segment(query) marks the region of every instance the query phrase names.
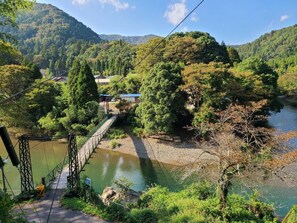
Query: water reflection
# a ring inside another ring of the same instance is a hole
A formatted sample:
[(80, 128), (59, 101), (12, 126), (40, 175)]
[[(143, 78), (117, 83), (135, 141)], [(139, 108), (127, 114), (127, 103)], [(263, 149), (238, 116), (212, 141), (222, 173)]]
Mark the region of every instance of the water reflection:
[[(67, 143), (63, 143), (54, 141), (29, 141), (30, 148), (31, 154), (31, 159), (33, 176), (34, 184), (37, 185), (41, 183), (41, 178), (47, 175), (49, 171), (53, 169), (65, 156), (67, 151)], [(17, 194), (20, 192), (21, 188), (20, 175), (18, 169), (11, 164), (10, 160), (8, 160), (8, 164), (5, 167), (5, 174), (10, 185), (14, 193)], [(7, 158), (7, 153), (2, 141), (0, 139), (0, 154), (2, 158)], [(11, 136), (12, 143), (15, 147), (17, 153), (19, 156), (19, 147), (17, 138)], [(0, 186), (2, 189), (2, 181), (0, 181)]]
[(158, 164), (159, 163), (146, 159), (140, 159), (136, 157), (130, 155), (124, 154), (114, 151), (99, 149), (97, 149), (95, 154), (92, 155), (93, 158), (89, 161), (90, 165), (85, 165), (85, 172), (81, 175), (86, 175), (92, 179), (94, 188), (97, 192), (101, 193), (104, 188), (113, 184), (114, 181), (122, 178), (126, 178), (134, 184), (133, 189), (137, 191), (145, 190), (147, 186), (156, 183), (165, 186), (177, 187), (178, 185), (174, 180), (168, 181), (166, 176), (166, 172), (173, 170), (174, 166), (170, 165), (165, 165), (166, 170), (162, 169)]

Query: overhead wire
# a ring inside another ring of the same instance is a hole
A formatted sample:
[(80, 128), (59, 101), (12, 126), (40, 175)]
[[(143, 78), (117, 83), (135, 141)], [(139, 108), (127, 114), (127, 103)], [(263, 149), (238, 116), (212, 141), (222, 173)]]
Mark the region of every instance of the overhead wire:
[(37, 86), (41, 85), (53, 79), (51, 78), (47, 78), (49, 79), (46, 79), (40, 82), (33, 84), (30, 86), (12, 95), (11, 95), (5, 99), (1, 101), (0, 100), (0, 105), (6, 103), (6, 102), (11, 100), (16, 97), (26, 92), (31, 89), (32, 89)]
[[(200, 7), (205, 0), (201, 0), (185, 17), (171, 30), (168, 34), (157, 43), (153, 49), (148, 52), (139, 62), (134, 65), (134, 68), (138, 66), (152, 53), (171, 35), (186, 19), (199, 7)], [(116, 84), (120, 82), (121, 81), (126, 77), (124, 75), (123, 77), (119, 79), (116, 83)]]
[[(15, 195), (9, 182), (5, 174), (4, 175), (5, 181), (6, 181), (13, 196), (14, 198), (15, 196)], [(32, 203), (33, 209), (35, 213), (39, 220), (40, 223), (41, 221), (41, 220), (39, 216), (39, 214), (33, 202)], [(21, 211), (22, 215), (26, 218), (27, 217), (23, 209), (19, 203), (17, 205)], [(13, 147), (15, 148), (19, 142), (18, 140)], [(9, 156), (8, 155), (6, 159), (8, 159)]]
[[(55, 200), (56, 195), (58, 188), (58, 187), (62, 173), (63, 172), (61, 169), (56, 186), (53, 197), (50, 208), (47, 218), (47, 223), (49, 222), (51, 213), (53, 206), (53, 204)], [(66, 153), (65, 156), (67, 156), (68, 151), (66, 149)]]

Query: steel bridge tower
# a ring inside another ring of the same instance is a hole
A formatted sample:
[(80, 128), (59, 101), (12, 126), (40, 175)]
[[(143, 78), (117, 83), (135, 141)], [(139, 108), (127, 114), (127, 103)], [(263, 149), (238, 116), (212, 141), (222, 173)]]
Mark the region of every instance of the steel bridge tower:
[(21, 187), (21, 191), (22, 193), (26, 193), (34, 191), (33, 175), (32, 170), (31, 158), (30, 153), (30, 149), (28, 137), (26, 135), (22, 135), (24, 136), (19, 137), (19, 149), (20, 163), (20, 167)]
[(69, 175), (67, 179), (67, 185), (69, 189), (75, 191), (79, 188), (80, 184), (79, 166), (78, 157), (78, 151), (76, 141), (76, 135), (74, 134), (70, 134), (68, 138), (68, 146), (69, 164)]

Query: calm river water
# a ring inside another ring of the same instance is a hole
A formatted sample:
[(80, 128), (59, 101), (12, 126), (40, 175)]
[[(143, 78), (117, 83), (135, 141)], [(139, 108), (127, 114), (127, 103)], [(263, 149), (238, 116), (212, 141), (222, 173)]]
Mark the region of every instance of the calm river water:
[[(101, 193), (104, 188), (113, 184), (114, 181), (121, 178), (126, 178), (135, 184), (132, 188), (138, 191), (145, 190), (147, 186), (155, 183), (169, 187), (172, 191), (182, 186), (174, 180), (173, 171), (175, 166), (164, 164), (127, 155), (112, 151), (97, 149), (90, 160), (88, 165), (85, 166), (85, 171), (81, 173), (81, 177), (85, 175), (91, 178), (93, 186), (97, 192)], [(30, 142), (32, 161), (33, 175), (36, 185), (40, 183), (40, 179), (44, 176), (60, 162), (66, 153), (67, 147), (67, 143), (47, 142)], [(259, 185), (257, 189), (265, 199), (265, 201), (274, 204), (278, 215), (284, 216), (293, 204), (297, 204), (297, 186), (289, 186), (282, 182)], [(283, 131), (297, 130), (297, 109), (286, 104), (280, 113), (272, 114), (269, 120), (269, 125)], [(18, 170), (9, 163), (5, 166), (5, 173), (10, 184), (13, 190), (16, 195), (20, 190), (20, 179)], [(7, 154), (0, 139), (0, 154), (2, 158), (6, 158)], [(246, 189), (238, 184), (235, 190), (245, 191)], [(293, 140), (291, 143), (297, 146), (297, 140)], [(12, 139), (15, 144), (17, 139)], [(0, 179), (0, 185), (2, 188), (2, 183)]]

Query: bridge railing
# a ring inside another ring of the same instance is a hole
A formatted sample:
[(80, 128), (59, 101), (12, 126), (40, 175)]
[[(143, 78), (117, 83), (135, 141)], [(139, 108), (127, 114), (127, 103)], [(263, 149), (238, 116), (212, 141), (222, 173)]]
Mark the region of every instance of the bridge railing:
[(100, 122), (100, 123), (90, 131), (87, 135), (83, 137), (84, 138), (80, 140), (77, 146), (78, 149), (82, 148), (85, 143), (92, 137), (93, 137), (94, 133), (108, 120), (108, 116), (107, 116), (101, 121)]
[(66, 155), (62, 161), (52, 170), (45, 176), (45, 186), (48, 187), (54, 180), (62, 171), (65, 165), (68, 164), (68, 155)]
[[(113, 124), (116, 119), (115, 115), (112, 119), (112, 121), (104, 128), (100, 130), (98, 128), (94, 131), (92, 131), (92, 134), (88, 134), (89, 136), (85, 142), (84, 143), (84, 144), (79, 147), (78, 160), (79, 158), (79, 170), (81, 171), (87, 162), (91, 155), (97, 147), (99, 143), (112, 124)], [(105, 121), (99, 126), (101, 127), (105, 122), (108, 118), (107, 116), (106, 120), (102, 120)]]
[[(107, 116), (94, 128), (82, 139), (81, 139), (77, 145), (79, 152), (78, 156), (80, 156), (79, 159), (79, 169), (81, 170), (92, 153), (97, 146), (99, 142), (102, 138), (105, 133), (109, 128), (112, 123), (110, 123), (108, 127), (102, 132), (98, 132), (99, 128), (110, 118)], [(65, 165), (69, 163), (68, 157), (68, 153), (61, 162), (51, 171), (45, 176), (45, 182), (46, 186), (49, 186), (52, 182), (59, 174), (63, 169)], [(83, 146), (84, 148), (86, 145), (88, 149), (83, 153), (80, 153), (80, 150), (83, 150)], [(98, 134), (94, 135), (96, 131), (97, 133)]]

